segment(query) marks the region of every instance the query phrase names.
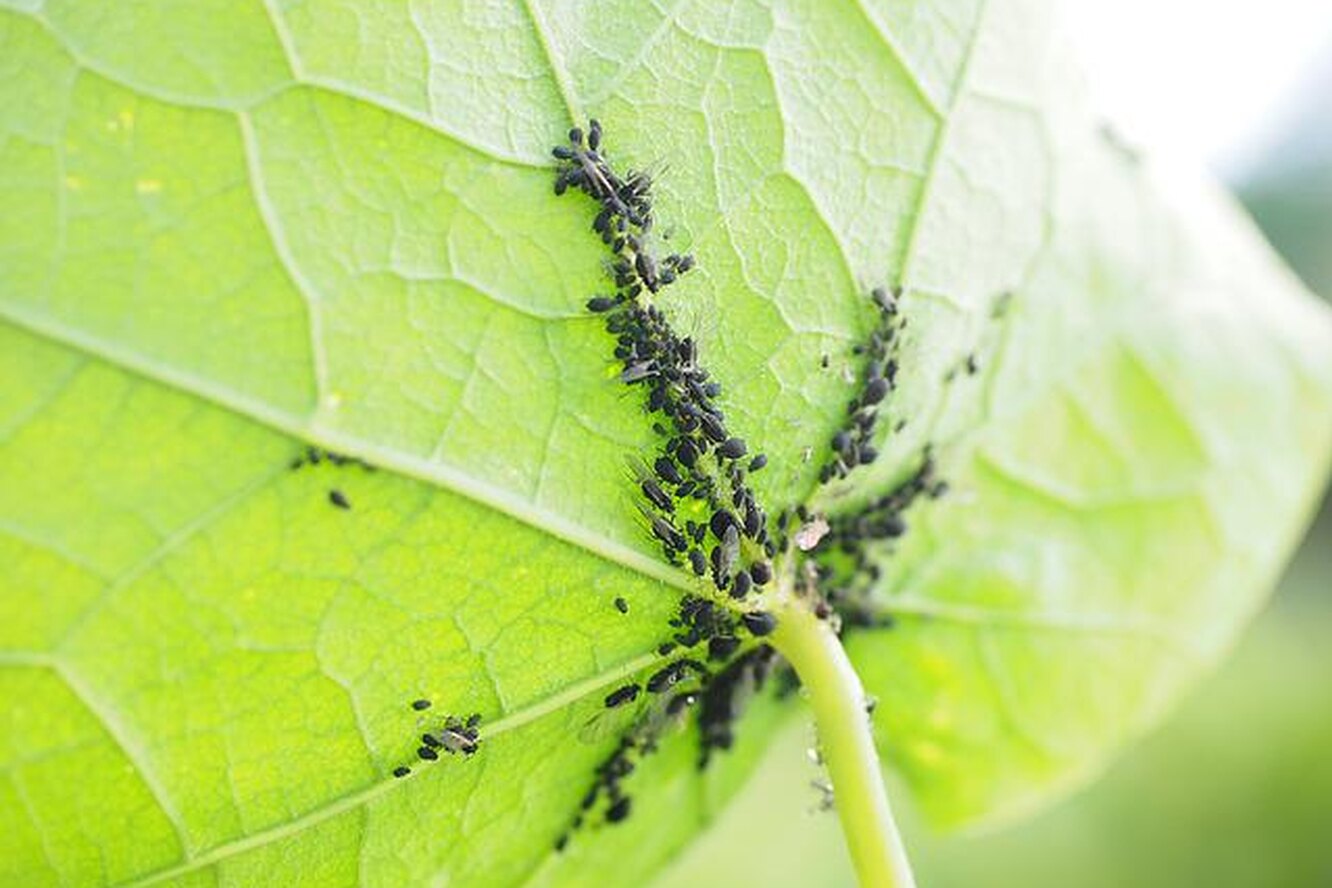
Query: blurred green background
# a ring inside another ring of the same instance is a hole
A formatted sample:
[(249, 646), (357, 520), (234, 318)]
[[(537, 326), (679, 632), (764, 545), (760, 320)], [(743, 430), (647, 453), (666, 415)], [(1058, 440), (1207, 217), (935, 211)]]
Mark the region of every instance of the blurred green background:
[[(1332, 502), (1329, 497), (1275, 594), (1229, 660), (1154, 733), (1124, 755), (1099, 782), (1030, 820), (993, 834), (937, 836), (924, 829), (900, 790), (894, 796), (920, 884), (926, 888), (987, 888), (1069, 886), (1078, 888), (1210, 886), (1214, 888), (1332, 888)], [(834, 813), (814, 811), (819, 797), (809, 783), (819, 775), (803, 753), (813, 740), (810, 726), (797, 722), (777, 741), (751, 782), (710, 832), (694, 844), (654, 888), (738, 884), (783, 888), (855, 885)], [(1247, 170), (1229, 174), (1233, 189), (1291, 266), (1318, 294), (1332, 295), (1332, 55), (1331, 51), (1286, 103), (1297, 110), (1261, 136), (1266, 146)]]

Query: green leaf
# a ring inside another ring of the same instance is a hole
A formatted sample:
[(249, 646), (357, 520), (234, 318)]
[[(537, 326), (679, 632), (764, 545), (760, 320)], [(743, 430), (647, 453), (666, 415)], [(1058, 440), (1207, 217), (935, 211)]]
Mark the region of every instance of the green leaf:
[[(551, 850), (630, 711), (594, 731), (606, 690), (649, 668), (685, 579), (663, 563), (636, 521), (624, 460), (655, 445), (639, 404), (615, 384), (607, 337), (581, 304), (605, 283), (586, 209), (551, 196), (547, 151), (574, 119), (603, 118), (618, 162), (662, 169), (657, 215), (699, 262), (663, 306), (723, 384), (728, 423), (772, 460), (754, 480), (771, 509), (808, 499), (849, 392), (843, 375), (874, 319), (864, 292), (887, 279), (904, 282), (910, 329), (894, 416), (908, 421), (876, 464), (821, 500), (844, 509), (889, 487), (932, 441), (955, 494), (919, 511), (879, 590), (896, 628), (852, 635), (848, 644), (873, 694), (884, 755), (941, 820), (1003, 815), (1085, 775), (1160, 713), (1229, 643), (1272, 583), (1325, 469), (1332, 433), (1332, 324), (1279, 267), (1224, 199), (1116, 149), (1087, 114), (1039, 4), (709, 4), (296, 2), (4, 1), (0, 13), (0, 755), (0, 882), (7, 884), (578, 883), (599, 866), (627, 883), (652, 871), (708, 821), (746, 771), (783, 708), (769, 700), (742, 726), (738, 748), (700, 774), (692, 734), (673, 736), (634, 780), (635, 815), (625, 826), (584, 828), (561, 856)], [(412, 755), (418, 694), (446, 713), (483, 713), (483, 751), (392, 780), (390, 770)], [(287, 468), (305, 440), (377, 465)], [(973, 352), (981, 373), (944, 381)], [(990, 318), (997, 297), (1012, 291), (1008, 313)]]

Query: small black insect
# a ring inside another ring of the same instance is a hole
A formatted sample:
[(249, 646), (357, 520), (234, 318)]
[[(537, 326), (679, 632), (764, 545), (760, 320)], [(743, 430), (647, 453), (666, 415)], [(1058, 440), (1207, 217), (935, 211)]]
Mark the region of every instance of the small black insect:
[(607, 823), (617, 823), (623, 821), (629, 816), (631, 805), (631, 801), (629, 797), (625, 796), (618, 799), (607, 809), (606, 816)]
[(602, 313), (608, 311), (619, 304), (619, 300), (613, 297), (603, 296), (597, 296), (588, 300), (586, 306), (589, 311), (596, 313)]
[(328, 498), (331, 504), (338, 508), (346, 510), (351, 508), (350, 502), (342, 492), (336, 489), (331, 489), (328, 493)]
[(707, 560), (702, 551), (696, 548), (691, 548), (689, 552), (688, 556), (692, 570), (698, 576), (703, 576), (708, 570)]
[(744, 571), (740, 571), (735, 577), (730, 592), (731, 597), (738, 599), (744, 598), (749, 593), (752, 581), (750, 574)]
[(724, 537), (728, 528), (735, 526), (737, 522), (734, 516), (729, 512), (724, 509), (718, 509), (713, 514), (709, 522), (709, 526), (715, 536), (719, 539)]
[(476, 752), (478, 745), (478, 739), (474, 728), (451, 727), (446, 726), (440, 735), (441, 745), (452, 754), (460, 752), (468, 756)]
[(777, 618), (767, 611), (753, 611), (741, 614), (741, 619), (747, 629), (755, 636), (766, 636), (774, 631), (777, 625)]
[(767, 465), (768, 459), (766, 454), (757, 454), (750, 462), (748, 466), (748, 472), (756, 472), (762, 469)]
[(654, 469), (657, 475), (663, 482), (675, 485), (682, 484), (682, 478), (677, 467), (674, 462), (668, 457), (663, 456), (656, 459), (654, 463)]
[(658, 516), (654, 516), (651, 520), (651, 528), (654, 535), (668, 548), (682, 550), (686, 549), (687, 543), (684, 537), (670, 523)]
[(706, 436), (714, 442), (719, 444), (727, 440), (726, 431), (720, 420), (714, 414), (707, 412), (702, 412), (698, 417), (699, 422)]
[(637, 252), (635, 259), (635, 270), (645, 286), (655, 292), (659, 283), (655, 261), (647, 252)]
[(646, 686), (648, 691), (655, 694), (664, 692), (677, 684), (686, 677), (688, 669), (688, 661), (680, 660), (667, 665), (659, 670), (648, 679)]
[(757, 561), (750, 566), (749, 573), (754, 584), (760, 586), (764, 585), (771, 580), (771, 568), (768, 562), (764, 561)]
[(744, 439), (733, 437), (724, 441), (717, 447), (716, 452), (721, 456), (727, 459), (738, 459), (744, 456), (748, 450)]
[(620, 375), (620, 381), (625, 384), (633, 384), (657, 375), (658, 369), (655, 360), (643, 360), (625, 366)]
[(739, 557), (739, 534), (737, 529), (732, 523), (725, 531), (719, 544), (713, 551), (713, 566), (716, 572), (718, 585), (723, 588), (727, 585)]
[(636, 699), (640, 691), (640, 685), (633, 683), (619, 688), (607, 695), (604, 702), (607, 708), (614, 708), (625, 704), (631, 702)]
[(653, 505), (665, 512), (674, 512), (674, 504), (671, 498), (667, 496), (657, 483), (651, 479), (644, 479), (640, 485), (643, 494)]
[(629, 606), (626, 600), (622, 597), (617, 597), (614, 601), (614, 605), (621, 614), (627, 614), (629, 610)]
[(431, 704), (430, 700), (422, 698), (416, 700), (411, 703), (411, 708), (417, 711), (422, 711), (430, 708)]
[(438, 754), (434, 747), (428, 746), (422, 746), (416, 751), (420, 759), (428, 761), (433, 761), (438, 759)]
[(880, 309), (886, 314), (890, 315), (895, 314), (897, 310), (896, 297), (899, 293), (890, 294), (889, 291), (882, 287), (877, 287), (872, 290), (871, 295), (873, 299)]
[(763, 526), (763, 514), (752, 500), (747, 502), (744, 515), (744, 529), (745, 535), (751, 538), (757, 538)]
[(732, 636), (716, 636), (708, 641), (708, 655), (710, 660), (717, 661), (724, 661), (732, 655), (741, 643), (739, 638)]
[(882, 378), (874, 378), (869, 381), (862, 392), (861, 399), (863, 404), (870, 405), (879, 403), (886, 395), (889, 388), (887, 381)]
[(683, 465), (689, 468), (693, 468), (696, 465), (699, 454), (699, 450), (696, 444), (690, 440), (684, 439), (677, 449), (676, 456)]
[(411, 773), (410, 767), (405, 766), (399, 766), (394, 769), (392, 773), (395, 778), (401, 778), (405, 777)]

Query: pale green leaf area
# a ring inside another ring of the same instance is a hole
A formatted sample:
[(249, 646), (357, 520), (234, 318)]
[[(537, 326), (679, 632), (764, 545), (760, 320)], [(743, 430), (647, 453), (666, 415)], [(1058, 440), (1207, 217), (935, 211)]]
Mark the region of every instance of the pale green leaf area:
[[(552, 851), (632, 709), (604, 715), (603, 694), (651, 666), (678, 596), (694, 584), (662, 561), (636, 516), (626, 461), (657, 444), (636, 395), (616, 383), (608, 337), (581, 306), (608, 284), (586, 201), (552, 196), (548, 150), (575, 119), (602, 118), (615, 162), (657, 170), (661, 249), (691, 249), (700, 265), (661, 304), (720, 382), (729, 425), (772, 462), (754, 481), (770, 511), (808, 498), (851, 391), (852, 347), (871, 329), (870, 286), (901, 281), (909, 327), (883, 457), (818, 502), (845, 509), (893, 485), (932, 441), (953, 493), (918, 510), (877, 591), (898, 625), (848, 639), (871, 693), (884, 760), (940, 822), (1010, 815), (1098, 769), (1220, 655), (1263, 598), (1322, 480), (1332, 442), (1332, 327), (1223, 198), (1110, 145), (1085, 108), (1042, 3), (598, 2), (74, 2), (2, 0), (0, 42), (0, 871), (1, 885), (585, 884), (589, 876), (629, 885), (656, 870), (715, 815), (791, 704), (764, 703), (740, 727), (737, 748), (700, 773), (695, 735), (682, 729), (629, 781), (636, 812), (623, 826), (589, 825)], [(435, 699), (433, 713), (482, 713), (482, 751), (389, 777), (415, 747), (417, 695)], [(287, 468), (306, 440), (377, 465)]]

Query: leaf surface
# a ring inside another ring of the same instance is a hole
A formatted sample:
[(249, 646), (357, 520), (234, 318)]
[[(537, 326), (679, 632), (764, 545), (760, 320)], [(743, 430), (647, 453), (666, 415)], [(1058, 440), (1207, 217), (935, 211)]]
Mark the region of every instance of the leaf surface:
[[(700, 775), (692, 734), (673, 738), (634, 781), (636, 815), (624, 826), (579, 831), (563, 856), (550, 850), (616, 737), (600, 703), (608, 689), (650, 668), (685, 579), (661, 560), (636, 520), (625, 460), (656, 445), (638, 402), (615, 383), (606, 335), (581, 305), (606, 283), (587, 208), (551, 196), (547, 149), (589, 112), (606, 121), (618, 162), (661, 170), (657, 215), (700, 263), (663, 306), (721, 382), (729, 424), (772, 460), (754, 480), (770, 510), (807, 499), (845, 405), (855, 343), (871, 329), (870, 285), (901, 280), (911, 327), (892, 416), (908, 421), (877, 463), (819, 501), (844, 510), (890, 487), (932, 442), (955, 493), (911, 516), (915, 527), (886, 565), (878, 596), (896, 626), (848, 639), (872, 693), (884, 755), (941, 821), (1012, 813), (1090, 771), (1158, 714), (1230, 641), (1271, 584), (1324, 470), (1332, 432), (1332, 328), (1223, 199), (1135, 159), (1100, 132), (1068, 75), (1040, 4), (769, 4), (257, 2), (5, 2), (0, 10), (0, 639), (1, 882), (8, 884), (402, 884), (431, 881), (562, 884), (605, 866), (626, 882), (651, 872), (706, 822), (744, 773), (781, 707), (765, 701), (743, 727), (737, 749)], [(483, 752), (394, 781), (388, 772), (412, 754), (418, 694), (445, 712), (483, 714)], [(379, 467), (288, 466), (305, 440), (357, 456)]]

